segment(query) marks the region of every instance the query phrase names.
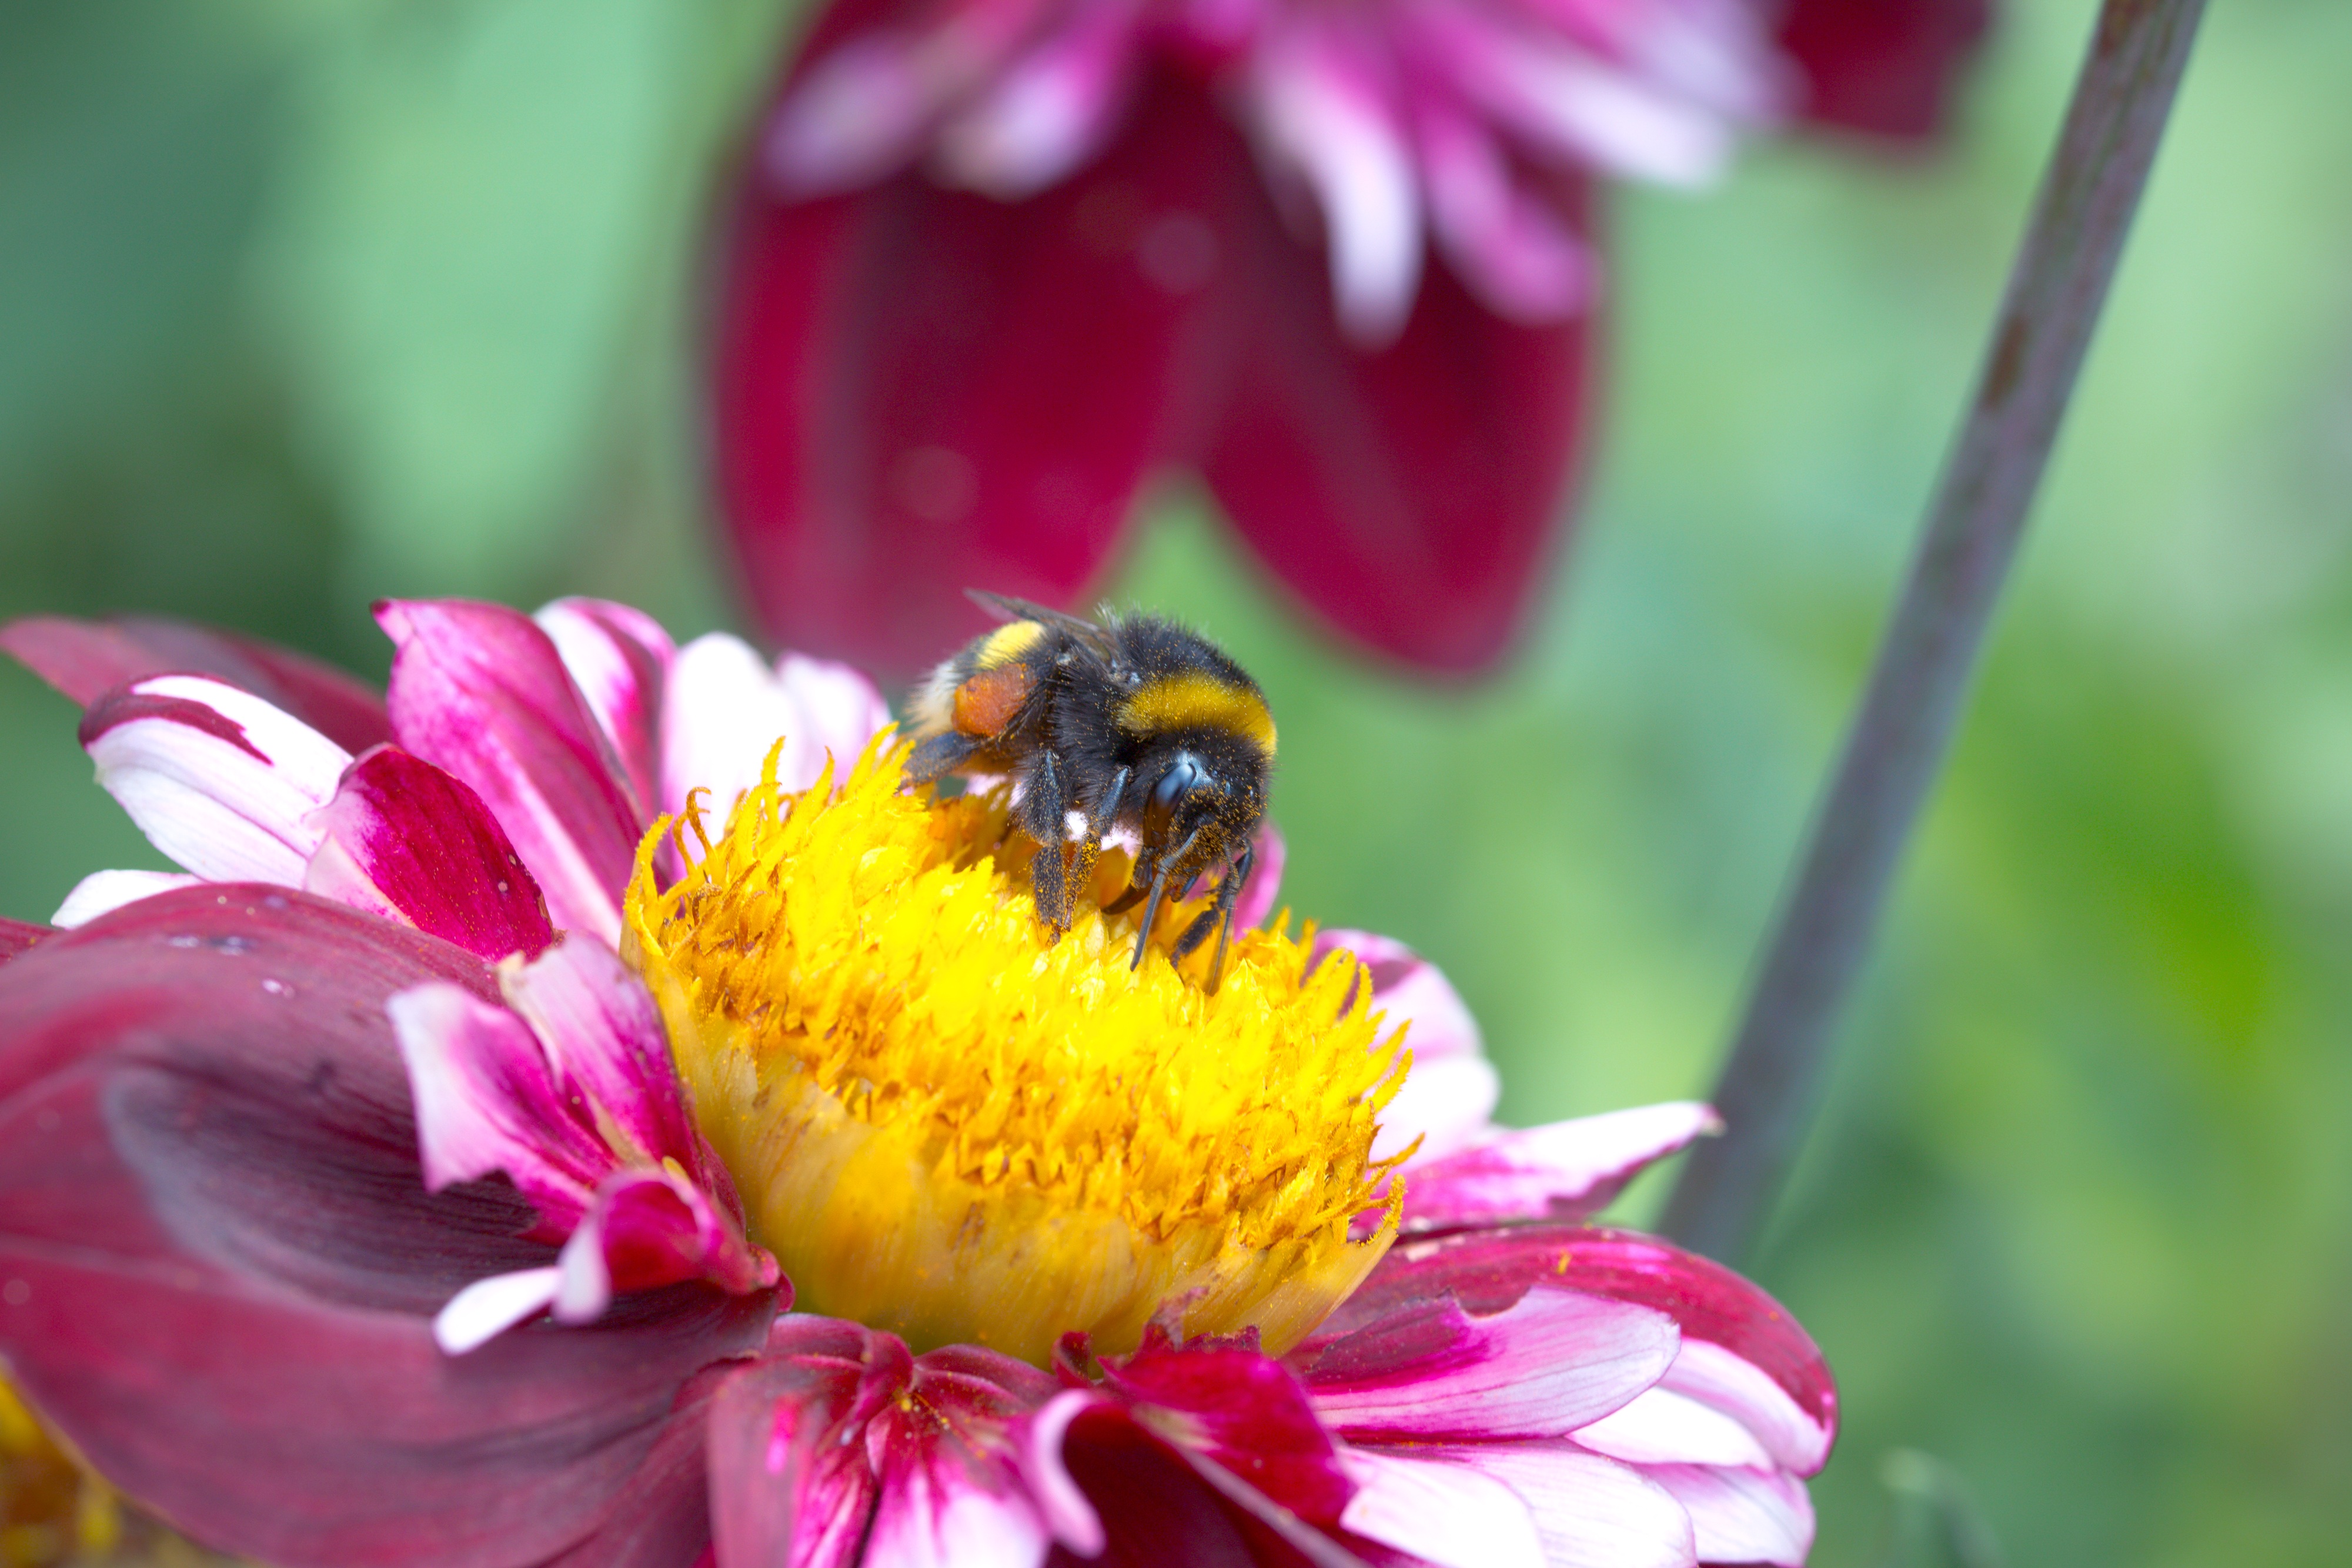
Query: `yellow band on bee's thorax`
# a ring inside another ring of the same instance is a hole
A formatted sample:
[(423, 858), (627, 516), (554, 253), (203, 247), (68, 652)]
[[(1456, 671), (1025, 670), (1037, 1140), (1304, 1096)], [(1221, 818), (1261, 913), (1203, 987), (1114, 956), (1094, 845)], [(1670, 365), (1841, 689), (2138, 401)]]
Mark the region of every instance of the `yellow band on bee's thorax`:
[(1000, 627), (982, 641), (976, 662), (976, 669), (982, 671), (996, 668), (1021, 658), (1045, 634), (1044, 623), (1034, 621), (1020, 621)]
[(1143, 737), (1184, 728), (1213, 728), (1244, 734), (1261, 747), (1269, 758), (1276, 753), (1276, 731), (1264, 698), (1254, 690), (1196, 670), (1150, 681), (1128, 695), (1119, 706), (1116, 722), (1122, 732)]

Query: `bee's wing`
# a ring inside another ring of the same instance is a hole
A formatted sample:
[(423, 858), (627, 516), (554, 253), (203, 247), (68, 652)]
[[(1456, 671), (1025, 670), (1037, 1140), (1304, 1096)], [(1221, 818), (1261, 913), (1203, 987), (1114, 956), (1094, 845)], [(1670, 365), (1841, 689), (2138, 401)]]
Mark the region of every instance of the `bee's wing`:
[(1091, 651), (1108, 659), (1116, 658), (1117, 644), (1108, 631), (1098, 623), (1018, 598), (971, 588), (966, 595), (977, 604), (1005, 622), (1035, 621), (1070, 634)]

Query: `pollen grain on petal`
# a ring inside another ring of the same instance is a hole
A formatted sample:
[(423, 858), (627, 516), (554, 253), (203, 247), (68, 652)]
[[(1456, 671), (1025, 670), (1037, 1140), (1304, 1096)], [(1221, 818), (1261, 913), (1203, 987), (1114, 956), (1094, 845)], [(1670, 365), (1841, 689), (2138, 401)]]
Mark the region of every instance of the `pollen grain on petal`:
[[(1061, 1333), (1082, 1329), (1108, 1352), (1132, 1348), (1153, 1316), (1172, 1310), (1189, 1333), (1256, 1331), (1276, 1352), (1300, 1339), (1370, 1271), (1395, 1231), (1392, 1211), (1370, 1239), (1349, 1240), (1349, 1218), (1372, 1206), (1388, 1167), (1370, 1156), (1380, 1113), (1402, 1082), (1409, 1057), (1355, 987), (1353, 964), (1311, 966), (1311, 934), (1237, 932), (1216, 994), (1200, 988), (1203, 954), (1173, 967), (1167, 950), (1202, 902), (1164, 910), (1141, 967), (1129, 968), (1134, 925), (1097, 907), (1125, 882), (1124, 855), (1108, 852), (1067, 935), (1056, 941), (1037, 918), (1002, 793), (939, 800), (902, 789), (903, 748), (883, 736), (842, 779), (831, 771), (797, 796), (778, 789), (772, 768), (711, 839), (698, 809), (647, 839), (628, 898), (628, 948), (664, 1009), (677, 1061), (704, 1132), (735, 1176), (755, 1234), (795, 1282), (800, 1305), (898, 1333), (917, 1346), (977, 1342), (1043, 1365)], [(687, 875), (664, 891), (654, 868), (665, 833), (685, 852)]]

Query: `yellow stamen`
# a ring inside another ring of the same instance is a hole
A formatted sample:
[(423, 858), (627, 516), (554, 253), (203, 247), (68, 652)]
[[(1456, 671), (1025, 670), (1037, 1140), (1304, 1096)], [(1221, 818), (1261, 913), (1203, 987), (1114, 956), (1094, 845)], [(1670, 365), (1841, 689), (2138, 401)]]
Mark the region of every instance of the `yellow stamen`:
[(1179, 973), (1165, 955), (1202, 901), (1165, 911), (1141, 968), (1129, 970), (1134, 925), (1097, 907), (1125, 883), (1126, 856), (1107, 854), (1066, 936), (1041, 926), (1022, 873), (1034, 846), (1012, 842), (1003, 795), (936, 800), (900, 789), (904, 750), (879, 737), (837, 789), (832, 769), (798, 797), (780, 792), (770, 767), (713, 844), (694, 805), (681, 826), (701, 842), (677, 886), (659, 892), (653, 864), (667, 823), (646, 839), (627, 898), (627, 948), (660, 1001), (699, 1124), (739, 1184), (755, 1236), (793, 1280), (799, 1306), (897, 1332), (917, 1347), (976, 1342), (1043, 1364), (1061, 1333), (1086, 1330), (1103, 1352), (1128, 1350), (1163, 1309), (1192, 1334), (1255, 1329), (1277, 1353), (1301, 1338), (1360, 1281), (1394, 1237), (1396, 1202), (1370, 1239), (1348, 1239), (1389, 1169), (1370, 1160), (1377, 1117), (1405, 1076), (1401, 1033), (1383, 1042), (1344, 956), (1307, 972), (1307, 938), (1238, 932), (1216, 995), (1201, 991), (1202, 952)]
[(9, 1568), (45, 1568), (48, 1564), (110, 1556), (122, 1535), (120, 1506), (115, 1492), (64, 1445), (47, 1431), (6, 1380), (0, 1375), (0, 1564)]

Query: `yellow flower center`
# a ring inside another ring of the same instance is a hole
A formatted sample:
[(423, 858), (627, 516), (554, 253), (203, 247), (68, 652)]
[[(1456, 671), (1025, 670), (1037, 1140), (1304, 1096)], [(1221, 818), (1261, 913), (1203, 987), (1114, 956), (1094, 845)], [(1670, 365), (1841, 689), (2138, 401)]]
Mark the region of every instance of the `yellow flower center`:
[(1395, 1205), (1370, 1239), (1348, 1239), (1388, 1167), (1370, 1160), (1377, 1115), (1404, 1079), (1402, 1031), (1383, 1042), (1345, 958), (1308, 970), (1308, 941), (1278, 933), (1236, 932), (1217, 993), (1200, 988), (1205, 950), (1175, 968), (1166, 953), (1201, 901), (1164, 911), (1141, 968), (1130, 970), (1134, 921), (1098, 910), (1125, 883), (1127, 857), (1107, 852), (1070, 931), (1057, 942), (1039, 922), (1022, 871), (1034, 849), (1009, 827), (1003, 793), (939, 800), (901, 789), (904, 750), (879, 737), (836, 789), (832, 771), (797, 797), (779, 790), (770, 766), (713, 843), (692, 806), (676, 836), (688, 870), (666, 893), (652, 869), (668, 824), (646, 840), (627, 897), (627, 949), (660, 1002), (700, 1126), (739, 1184), (753, 1233), (793, 1279), (799, 1307), (894, 1331), (918, 1348), (976, 1342), (1043, 1365), (1062, 1333), (1085, 1330), (1106, 1353), (1132, 1348), (1156, 1312), (1175, 1312), (1188, 1334), (1257, 1330), (1276, 1353), (1299, 1340), (1361, 1281), (1394, 1237)]

